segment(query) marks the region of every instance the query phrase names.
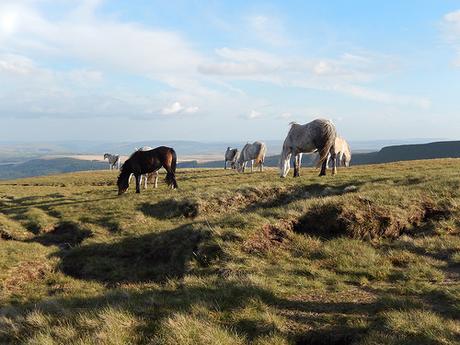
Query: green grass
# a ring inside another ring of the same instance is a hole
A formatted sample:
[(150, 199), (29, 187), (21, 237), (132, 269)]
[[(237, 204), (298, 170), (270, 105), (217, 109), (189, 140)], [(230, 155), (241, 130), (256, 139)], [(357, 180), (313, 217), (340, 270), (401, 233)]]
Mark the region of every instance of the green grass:
[(126, 195), (118, 197), (115, 182), (117, 173), (108, 171), (86, 172), (0, 182), (0, 343), (10, 344), (389, 344), (454, 344), (460, 340), (460, 160), (447, 159), (354, 167), (340, 170), (338, 176), (319, 178), (314, 169), (303, 169), (301, 179), (280, 179), (274, 168), (262, 173), (240, 174), (227, 170), (179, 170), (177, 178), (180, 189), (172, 191), (164, 184), (136, 195), (132, 186)]

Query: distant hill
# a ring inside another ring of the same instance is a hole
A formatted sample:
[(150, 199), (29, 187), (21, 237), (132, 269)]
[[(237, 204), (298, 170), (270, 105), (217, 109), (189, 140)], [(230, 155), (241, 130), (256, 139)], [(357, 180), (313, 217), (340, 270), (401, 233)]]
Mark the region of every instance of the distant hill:
[(27, 161), (23, 163), (13, 164), (8, 164), (0, 165), (0, 179), (12, 179), (24, 177), (29, 177), (47, 175), (61, 173), (81, 171), (107, 169), (108, 165), (102, 162), (81, 160), (69, 158), (58, 158), (56, 159), (35, 159)]
[(426, 144), (408, 145), (402, 145), (385, 147), (377, 152), (357, 154), (353, 155), (352, 160), (352, 164), (356, 165), (385, 163), (399, 161), (404, 161), (424, 159), (447, 158), (460, 158), (460, 141), (445, 141), (443, 142), (435, 142)]

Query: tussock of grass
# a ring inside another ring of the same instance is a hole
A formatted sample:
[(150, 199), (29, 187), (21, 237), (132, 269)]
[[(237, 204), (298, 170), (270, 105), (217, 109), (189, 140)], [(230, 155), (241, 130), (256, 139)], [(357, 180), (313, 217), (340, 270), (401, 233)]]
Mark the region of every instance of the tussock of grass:
[(174, 345), (180, 344), (185, 345), (206, 345), (210, 344), (233, 345), (241, 345), (245, 343), (244, 339), (233, 331), (227, 329), (217, 324), (205, 319), (198, 319), (193, 315), (175, 314), (163, 322), (160, 335), (156, 337), (153, 343), (155, 344)]
[(24, 214), (25, 220), (27, 225), (26, 225), (29, 230), (35, 234), (41, 233), (45, 233), (54, 229), (54, 228), (58, 222), (57, 218), (52, 217), (44, 211), (38, 208), (30, 207)]
[(338, 273), (349, 275), (355, 279), (363, 278), (369, 280), (384, 280), (389, 274), (391, 269), (391, 265), (389, 260), (379, 254), (377, 250), (367, 243), (362, 241), (339, 238), (327, 242), (318, 254), (325, 259), (325, 265)]
[(322, 201), (309, 209), (305, 215), (301, 217), (295, 227), (295, 231), (303, 233), (315, 233), (326, 237), (344, 235), (354, 238), (367, 239), (395, 238), (406, 232), (411, 231), (414, 227), (418, 227), (429, 220), (447, 217), (452, 214), (454, 208), (451, 204), (443, 202), (437, 204), (423, 196), (419, 195), (417, 198), (403, 199), (395, 204), (382, 204), (381, 200), (362, 197), (358, 195), (346, 198), (327, 200)]
[(374, 332), (363, 341), (363, 345), (380, 344), (388, 345), (399, 344), (442, 344), (449, 345), (459, 343), (460, 327), (458, 323), (445, 319), (439, 315), (430, 311), (417, 309), (408, 311), (392, 311), (383, 314), (384, 331)]
[(0, 240), (24, 240), (29, 239), (34, 236), (24, 228), (20, 223), (9, 218), (5, 214), (0, 213)]

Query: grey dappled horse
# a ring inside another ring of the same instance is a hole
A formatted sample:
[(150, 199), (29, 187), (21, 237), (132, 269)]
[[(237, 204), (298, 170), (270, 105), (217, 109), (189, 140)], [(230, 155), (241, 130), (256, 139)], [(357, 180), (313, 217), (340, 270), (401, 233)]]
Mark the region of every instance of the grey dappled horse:
[(253, 172), (253, 167), (259, 165), (260, 171), (263, 172), (263, 166), (267, 149), (265, 143), (258, 141), (253, 142), (255, 143), (247, 143), (242, 149), (238, 158), (236, 162), (238, 172), (244, 172), (248, 161), (251, 161), (251, 172)]
[(113, 168), (119, 169), (120, 163), (120, 159), (119, 155), (115, 155), (107, 153), (105, 153), (104, 156), (104, 160), (107, 159), (109, 164), (109, 168), (110, 170), (115, 169)]
[(227, 163), (230, 162), (230, 165), (232, 169), (235, 169), (236, 165), (236, 161), (239, 155), (238, 151), (239, 150), (235, 148), (231, 149), (230, 147), (228, 147), (225, 153), (224, 169), (227, 169)]
[(327, 162), (329, 154), (331, 155), (332, 167), (332, 174), (336, 174), (336, 156), (334, 147), (337, 134), (334, 124), (330, 120), (320, 119), (315, 120), (303, 125), (293, 122), (290, 123), (290, 129), (284, 142), (281, 154), (279, 168), (281, 177), (286, 177), (290, 169), (290, 161), (292, 154), (295, 158), (294, 169), (294, 177), (300, 176), (300, 165), (302, 153), (309, 153), (318, 151), (319, 155), (319, 160), (317, 166), (321, 166), (320, 176), (326, 175)]

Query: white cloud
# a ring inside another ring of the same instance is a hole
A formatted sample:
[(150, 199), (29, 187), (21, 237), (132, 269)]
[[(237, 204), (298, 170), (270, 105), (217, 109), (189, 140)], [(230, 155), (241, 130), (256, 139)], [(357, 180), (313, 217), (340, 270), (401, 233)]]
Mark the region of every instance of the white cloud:
[(254, 110), (251, 110), (247, 116), (248, 119), (256, 119), (261, 117), (262, 115), (263, 114), (259, 112)]
[(292, 118), (292, 114), (289, 112), (285, 112), (280, 114), (280, 118), (284, 119), (288, 119)]
[(198, 112), (199, 108), (198, 106), (189, 106), (191, 107), (187, 107), (185, 110), (186, 113), (194, 113)]
[(165, 115), (175, 114), (180, 112), (184, 110), (184, 107), (179, 103), (181, 102), (175, 102), (172, 104), (162, 109), (161, 113)]
[(4, 72), (13, 74), (26, 75), (31, 74), (35, 67), (31, 59), (27, 58), (23, 56), (12, 54), (5, 54), (0, 56), (0, 73)]
[(442, 26), (443, 28), (444, 34), (447, 40), (452, 46), (456, 52), (456, 57), (454, 63), (455, 66), (460, 67), (460, 9), (446, 14), (443, 18)]
[(70, 14), (60, 20), (49, 20), (43, 16), (31, 6), (6, 4), (0, 6), (1, 17), (8, 19), (0, 31), (0, 41), (4, 48), (37, 54), (52, 54), (57, 57), (65, 57), (76, 58), (105, 69), (117, 69), (162, 80), (172, 72), (190, 76), (195, 72), (197, 64), (201, 61), (202, 57), (190, 47), (188, 43), (178, 34), (174, 32), (144, 27), (138, 24), (121, 22), (113, 19), (94, 18), (93, 14), (100, 1), (86, 1)]
[(334, 59), (313, 59), (272, 54), (263, 51), (250, 49), (237, 49), (223, 48), (216, 50), (216, 54), (222, 61), (199, 65), (199, 71), (204, 74), (217, 76), (239, 80), (257, 81), (270, 83), (285, 87), (294, 87), (336, 92), (359, 98), (377, 102), (411, 106), (426, 108), (430, 106), (430, 101), (422, 97), (398, 95), (376, 90), (359, 84), (372, 82), (380, 76), (393, 72), (399, 67), (393, 57), (373, 55), (362, 55), (346, 53)]
[(162, 115), (171, 115), (175, 114), (186, 113), (190, 114), (198, 112), (199, 108), (198, 106), (190, 106), (186, 107), (184, 106), (179, 102), (175, 102), (171, 104), (172, 105), (166, 107), (161, 110)]

